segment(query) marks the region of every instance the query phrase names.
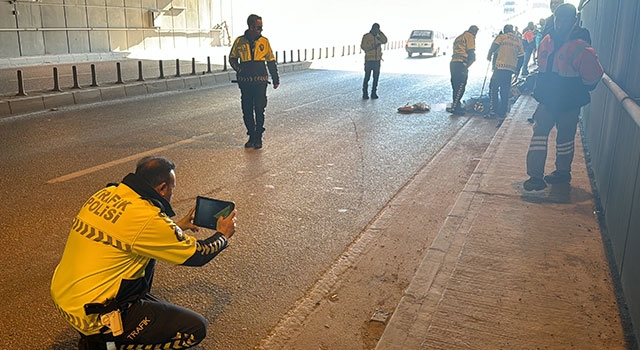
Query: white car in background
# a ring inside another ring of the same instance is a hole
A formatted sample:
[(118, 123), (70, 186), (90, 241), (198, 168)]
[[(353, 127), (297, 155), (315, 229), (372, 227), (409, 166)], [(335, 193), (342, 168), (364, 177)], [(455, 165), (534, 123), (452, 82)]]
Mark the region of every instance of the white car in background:
[(413, 30), (405, 45), (405, 48), (409, 58), (415, 53), (420, 55), (429, 54), (435, 57), (439, 54), (446, 55), (451, 48), (451, 44), (448, 38), (441, 32), (433, 30)]

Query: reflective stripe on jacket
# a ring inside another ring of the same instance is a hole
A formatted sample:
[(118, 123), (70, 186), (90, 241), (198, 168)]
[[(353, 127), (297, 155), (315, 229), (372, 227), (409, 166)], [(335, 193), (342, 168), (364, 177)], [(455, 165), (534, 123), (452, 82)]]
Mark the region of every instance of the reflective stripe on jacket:
[(497, 51), (493, 69), (496, 70), (507, 70), (515, 73), (518, 66), (518, 58), (524, 56), (524, 51), (522, 41), (513, 33), (499, 34), (494, 41), (493, 44), (497, 45)]
[(573, 35), (555, 51), (553, 33), (544, 37), (540, 44), (538, 55), (539, 72), (534, 96), (537, 101), (545, 105), (552, 111), (565, 111), (583, 106), (590, 102), (589, 92), (596, 86), (603, 74), (603, 69), (594, 50), (586, 40), (575, 37), (584, 32), (584, 37), (588, 36), (587, 30), (579, 27)]
[(269, 69), (273, 79), (274, 84), (279, 84), (279, 78), (275, 62), (275, 57), (273, 53), (269, 42), (267, 38), (260, 36), (252, 41), (245, 35), (236, 38), (229, 54), (229, 61), (232, 67), (236, 72), (238, 82), (250, 83), (257, 82), (267, 83), (269, 80), (266, 63), (269, 63)]

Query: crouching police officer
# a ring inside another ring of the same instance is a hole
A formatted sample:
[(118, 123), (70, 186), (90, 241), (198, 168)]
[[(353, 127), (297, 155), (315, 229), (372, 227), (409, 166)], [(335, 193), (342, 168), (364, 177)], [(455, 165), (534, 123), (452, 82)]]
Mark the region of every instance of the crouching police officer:
[(175, 214), (170, 204), (176, 183), (175, 166), (170, 160), (160, 157), (148, 157), (140, 160), (134, 173), (127, 174), (120, 184), (111, 184), (97, 192), (85, 202), (73, 222), (61, 260), (54, 273), (51, 284), (51, 295), (58, 311), (81, 335), (78, 349), (107, 349), (108, 342), (120, 349), (136, 348), (185, 349), (200, 343), (206, 336), (207, 321), (198, 313), (162, 300), (150, 294), (156, 259), (179, 265), (202, 266), (210, 261), (227, 247), (228, 240), (235, 232), (236, 210), (227, 217), (218, 219), (216, 234), (202, 241), (187, 234), (185, 230), (198, 231), (192, 221), (194, 210), (176, 223), (171, 218)]

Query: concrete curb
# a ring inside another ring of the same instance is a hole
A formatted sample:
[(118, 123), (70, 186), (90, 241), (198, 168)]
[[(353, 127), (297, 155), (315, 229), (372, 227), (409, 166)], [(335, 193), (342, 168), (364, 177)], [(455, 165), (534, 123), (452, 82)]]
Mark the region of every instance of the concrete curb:
[[(491, 163), (505, 136), (512, 118), (507, 118), (496, 134), (467, 183), (464, 189), (458, 196), (454, 205), (416, 272), (413, 279), (405, 292), (388, 323), (375, 349), (417, 349), (421, 347), (423, 328), (430, 324), (430, 320), (463, 248), (465, 244), (465, 238), (469, 231), (483, 201), (483, 196), (476, 195), (484, 173)], [(512, 109), (512, 114), (517, 115), (521, 109), (526, 109), (527, 100), (519, 99)]]

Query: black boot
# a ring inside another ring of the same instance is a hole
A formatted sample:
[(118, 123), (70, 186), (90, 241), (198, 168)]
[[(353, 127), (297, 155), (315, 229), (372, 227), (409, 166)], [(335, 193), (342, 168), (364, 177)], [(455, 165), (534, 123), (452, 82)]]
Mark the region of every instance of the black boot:
[(262, 134), (257, 134), (254, 139), (253, 148), (256, 149), (261, 149), (262, 147)]
[(252, 133), (250, 136), (249, 134), (249, 140), (245, 143), (244, 147), (247, 148), (254, 148), (255, 142), (255, 138)]
[(371, 94), (371, 98), (373, 99), (377, 99), (380, 97), (377, 94), (376, 90), (373, 90)]

